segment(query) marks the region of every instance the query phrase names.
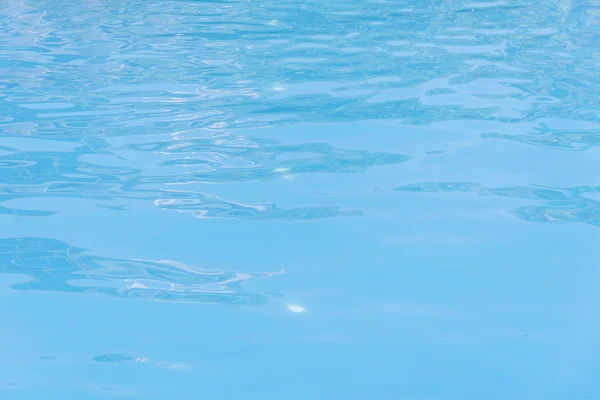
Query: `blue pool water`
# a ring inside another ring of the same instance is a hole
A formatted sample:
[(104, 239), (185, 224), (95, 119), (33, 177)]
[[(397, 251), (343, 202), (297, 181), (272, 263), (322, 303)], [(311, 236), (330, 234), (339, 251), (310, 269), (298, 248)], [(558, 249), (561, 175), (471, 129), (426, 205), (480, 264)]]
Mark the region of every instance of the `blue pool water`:
[(51, 400), (127, 398), (195, 400), (350, 399), (416, 400), (597, 399), (600, 394), (600, 83), (600, 3), (596, 0), (400, 0), (160, 0), (3, 0), (0, 9), (0, 399)]

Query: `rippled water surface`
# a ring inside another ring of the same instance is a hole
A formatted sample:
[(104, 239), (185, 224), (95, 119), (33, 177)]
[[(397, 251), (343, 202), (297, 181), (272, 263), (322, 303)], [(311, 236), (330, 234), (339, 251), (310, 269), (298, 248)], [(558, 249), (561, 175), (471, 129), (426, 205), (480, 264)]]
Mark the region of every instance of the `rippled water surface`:
[(74, 0), (3, 0), (0, 6), (0, 399), (49, 400), (124, 398), (158, 399), (415, 400), (598, 399), (600, 281), (600, 0), (436, 0), (166, 0), (162, 1)]

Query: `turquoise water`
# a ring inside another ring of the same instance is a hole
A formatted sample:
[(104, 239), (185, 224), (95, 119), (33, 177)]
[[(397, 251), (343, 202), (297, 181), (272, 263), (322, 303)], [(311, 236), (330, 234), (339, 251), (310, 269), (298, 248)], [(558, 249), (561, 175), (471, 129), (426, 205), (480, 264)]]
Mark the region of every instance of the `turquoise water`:
[(416, 400), (597, 399), (600, 392), (600, 319), (600, 4), (597, 0), (399, 1), (233, 0), (229, 1), (3, 0), (0, 7), (0, 399), (106, 399), (397, 399)]

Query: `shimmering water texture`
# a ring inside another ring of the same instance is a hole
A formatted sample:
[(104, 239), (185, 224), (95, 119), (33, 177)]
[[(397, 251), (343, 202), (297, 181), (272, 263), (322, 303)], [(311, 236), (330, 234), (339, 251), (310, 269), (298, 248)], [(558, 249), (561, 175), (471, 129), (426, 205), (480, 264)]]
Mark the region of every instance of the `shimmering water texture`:
[(4, 0), (0, 2), (0, 341), (0, 399), (41, 400), (129, 398), (195, 400), (409, 399), (414, 400), (597, 399), (600, 392), (598, 298), (600, 291), (600, 0), (475, 1), (471, 0), (145, 0)]

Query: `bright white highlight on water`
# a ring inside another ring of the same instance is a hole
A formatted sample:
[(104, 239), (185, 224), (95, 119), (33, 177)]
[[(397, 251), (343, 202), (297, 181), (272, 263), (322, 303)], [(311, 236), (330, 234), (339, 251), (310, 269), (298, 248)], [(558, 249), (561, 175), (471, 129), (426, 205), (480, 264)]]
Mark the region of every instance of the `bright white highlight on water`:
[(306, 309), (304, 307), (297, 305), (289, 305), (288, 308), (289, 311), (296, 313), (301, 313), (306, 312)]

